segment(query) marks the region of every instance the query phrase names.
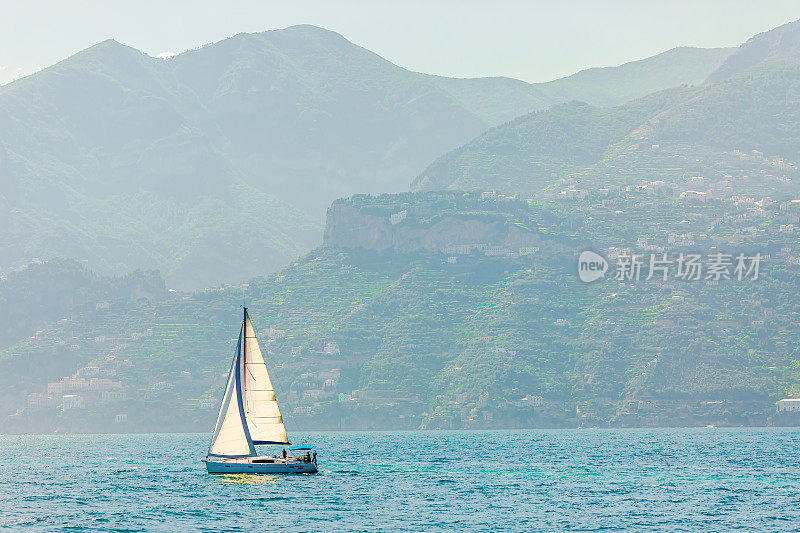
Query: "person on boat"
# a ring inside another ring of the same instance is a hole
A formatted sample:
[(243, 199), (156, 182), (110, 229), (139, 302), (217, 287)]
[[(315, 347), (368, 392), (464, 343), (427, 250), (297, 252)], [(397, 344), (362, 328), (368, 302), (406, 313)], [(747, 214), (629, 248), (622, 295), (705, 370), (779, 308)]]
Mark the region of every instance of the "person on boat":
[(311, 461), (310, 453), (307, 451), (305, 455), (304, 460), (307, 464), (308, 463)]
[(287, 457), (287, 452), (285, 448), (283, 448), (282, 452), (282, 456), (285, 461)]
[(313, 462), (316, 466), (317, 462), (317, 453), (315, 450), (313, 453)]

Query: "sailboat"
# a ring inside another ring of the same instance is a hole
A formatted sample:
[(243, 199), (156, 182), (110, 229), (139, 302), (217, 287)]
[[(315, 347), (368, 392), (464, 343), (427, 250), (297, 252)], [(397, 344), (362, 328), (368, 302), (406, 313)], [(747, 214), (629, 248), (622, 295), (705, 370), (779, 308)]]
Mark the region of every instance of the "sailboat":
[[(290, 444), (273, 388), (246, 306), (243, 313), (243, 320), (225, 391), (207, 456), (204, 460), (209, 473), (256, 474), (317, 473), (316, 452), (311, 459), (312, 446), (290, 447), (288, 455), (285, 450)], [(275, 445), (284, 447), (280, 455), (260, 455), (256, 449), (256, 445)], [(296, 457), (291, 454), (301, 452)]]

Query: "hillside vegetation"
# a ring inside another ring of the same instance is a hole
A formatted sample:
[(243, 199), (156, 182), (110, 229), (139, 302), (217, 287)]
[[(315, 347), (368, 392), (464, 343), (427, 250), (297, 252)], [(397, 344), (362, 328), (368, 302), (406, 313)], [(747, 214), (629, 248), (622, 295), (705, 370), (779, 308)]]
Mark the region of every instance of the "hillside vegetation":
[(600, 108), (576, 101), (525, 116), (486, 132), (468, 144), (438, 158), (412, 183), (412, 188), (418, 190), (463, 189), (497, 189), (508, 192), (533, 192), (549, 185), (558, 179), (578, 172), (598, 162), (613, 144), (622, 140), (634, 129), (645, 121), (695, 93), (697, 89), (677, 88), (649, 96), (615, 108)]

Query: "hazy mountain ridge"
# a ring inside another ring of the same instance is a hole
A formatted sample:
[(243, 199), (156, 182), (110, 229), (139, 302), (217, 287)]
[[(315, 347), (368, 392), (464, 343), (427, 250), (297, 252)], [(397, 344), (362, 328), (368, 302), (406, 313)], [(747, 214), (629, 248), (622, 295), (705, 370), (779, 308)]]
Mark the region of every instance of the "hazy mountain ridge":
[(710, 49), (686, 47), (677, 47), (657, 55), (637, 61), (633, 61), (616, 67), (590, 68), (567, 77), (538, 85), (546, 94), (564, 100), (576, 100), (602, 107), (612, 107), (646, 95), (680, 85), (699, 85), (737, 49), (723, 48)]
[[(132, 307), (152, 304), (166, 298), (168, 294), (163, 281), (157, 272), (136, 271), (117, 278), (99, 276), (73, 260), (57, 259), (32, 265), (11, 273), (0, 280), (0, 345), (6, 347), (19, 343), (30, 346), (21, 357), (0, 357), (0, 404), (6, 406), (7, 414), (19, 407), (21, 398), (27, 398), (27, 394), (46, 389), (46, 383), (72, 373), (85, 359), (85, 354), (78, 350), (78, 345), (94, 342), (97, 328), (110, 335), (101, 317), (111, 308)], [(41, 350), (41, 344), (55, 329), (62, 329), (58, 342), (44, 341), (49, 350)], [(82, 321), (82, 327), (74, 328), (75, 319)]]
[[(242, 34), (165, 60), (153, 58), (110, 39), (38, 73), (0, 88), (0, 224), (6, 230), (0, 238), (1, 272), (36, 258), (69, 257), (88, 260), (92, 267), (104, 273), (123, 273), (134, 268), (159, 268), (171, 286), (198, 287), (252, 276), (278, 268), (320, 242), (324, 210), (333, 199), (358, 192), (398, 192), (434, 158), (469, 140), (487, 128), (534, 109), (544, 108), (564, 98), (540, 86), (506, 78), (456, 79), (415, 73), (399, 67), (331, 32), (309, 25), (253, 34)], [(686, 72), (711, 68), (721, 51), (712, 50), (686, 55)], [(636, 66), (657, 84), (687, 82), (680, 70), (653, 77), (645, 59)], [(582, 94), (591, 101), (592, 87), (570, 82), (570, 94)], [(237, 254), (230, 243), (245, 241), (252, 247), (247, 254)], [(607, 83), (597, 98), (611, 100)], [(618, 80), (615, 68), (602, 72)], [(244, 228), (253, 229), (249, 238), (239, 234)], [(637, 75), (628, 65), (618, 70)], [(594, 74), (591, 83), (602, 84)]]
[(740, 46), (736, 51), (729, 55), (723, 64), (708, 76), (707, 83), (714, 83), (724, 80), (755, 66), (763, 61), (800, 52), (800, 19), (754, 36)]
[(778, 155), (795, 162), (800, 162), (799, 135), (796, 128), (792, 127), (800, 114), (800, 84), (797, 80), (800, 75), (800, 52), (791, 55), (767, 60), (752, 68), (706, 89), (690, 99), (664, 112), (643, 128), (643, 133), (656, 141), (673, 142), (695, 142), (718, 148), (740, 147), (744, 149), (755, 149), (774, 155)]

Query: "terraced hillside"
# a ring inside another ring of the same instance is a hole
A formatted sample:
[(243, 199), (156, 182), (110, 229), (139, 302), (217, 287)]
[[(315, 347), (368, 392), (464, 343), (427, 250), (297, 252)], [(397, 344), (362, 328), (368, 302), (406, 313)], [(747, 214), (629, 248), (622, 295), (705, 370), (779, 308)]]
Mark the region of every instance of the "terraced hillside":
[[(239, 285), (192, 293), (168, 292), (157, 298), (132, 298), (123, 292), (67, 310), (0, 354), (0, 390), (4, 390), (2, 431), (90, 431), (205, 430), (211, 427), (235, 340), (242, 301), (246, 299), (277, 387), (289, 427), (320, 428), (475, 427), (792, 423), (775, 416), (773, 401), (798, 389), (798, 340), (796, 284), (800, 281), (797, 236), (780, 230), (796, 208), (790, 203), (754, 209), (727, 201), (700, 203), (637, 192), (542, 204), (475, 193), (449, 192), (355, 197), (335, 204), (325, 244), (278, 273)], [(713, 251), (769, 255), (757, 278), (727, 279), (688, 281), (677, 277), (674, 263), (666, 282), (658, 275), (648, 281), (646, 263), (640, 281), (614, 280), (613, 265), (605, 280), (586, 285), (577, 279), (575, 253), (588, 247), (607, 255), (618, 246), (641, 254), (704, 251), (704, 262)], [(445, 222), (453, 217), (484, 229), (481, 243), (451, 231)], [(351, 240), (358, 228), (372, 233), (376, 219), (383, 223), (382, 239)], [(46, 280), (29, 291), (50, 290)], [(416, 235), (417, 248), (409, 248), (408, 235)]]

